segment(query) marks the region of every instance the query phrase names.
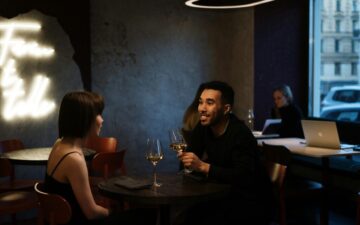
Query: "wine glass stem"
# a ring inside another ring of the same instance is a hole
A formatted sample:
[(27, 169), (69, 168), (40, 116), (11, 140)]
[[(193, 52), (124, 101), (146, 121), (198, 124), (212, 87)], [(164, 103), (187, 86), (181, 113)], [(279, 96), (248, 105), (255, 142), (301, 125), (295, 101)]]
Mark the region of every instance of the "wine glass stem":
[(153, 181), (154, 187), (157, 183), (156, 174), (156, 165), (154, 165), (153, 168)]

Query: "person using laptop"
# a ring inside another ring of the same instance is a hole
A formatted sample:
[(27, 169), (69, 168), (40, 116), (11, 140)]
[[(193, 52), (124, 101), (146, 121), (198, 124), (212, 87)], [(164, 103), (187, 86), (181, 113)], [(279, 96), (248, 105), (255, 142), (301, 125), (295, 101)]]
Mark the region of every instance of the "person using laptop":
[(271, 109), (271, 117), (274, 119), (281, 119), (281, 123), (278, 132), (281, 137), (303, 137), (303, 133), (301, 125), (301, 120), (303, 116), (302, 112), (298, 106), (294, 104), (292, 92), (288, 85), (282, 85), (277, 87), (273, 91), (273, 97), (275, 106)]

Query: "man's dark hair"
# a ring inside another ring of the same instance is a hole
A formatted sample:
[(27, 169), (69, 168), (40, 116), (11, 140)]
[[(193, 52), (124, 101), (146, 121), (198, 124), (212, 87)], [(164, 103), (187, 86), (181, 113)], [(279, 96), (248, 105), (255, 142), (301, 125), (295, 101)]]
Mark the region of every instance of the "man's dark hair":
[(72, 92), (68, 93), (64, 96), (60, 106), (58, 122), (59, 138), (67, 137), (74, 138), (83, 138), (87, 135), (94, 123), (98, 112), (98, 110), (95, 105), (94, 100), (93, 94), (88, 92), (80, 91), (78, 92)]
[(208, 89), (216, 90), (221, 92), (221, 101), (222, 99), (223, 104), (230, 104), (232, 107), (234, 103), (234, 91), (232, 87), (226, 83), (221, 81), (209, 81), (211, 82), (203, 83), (202, 86), (203, 90)]

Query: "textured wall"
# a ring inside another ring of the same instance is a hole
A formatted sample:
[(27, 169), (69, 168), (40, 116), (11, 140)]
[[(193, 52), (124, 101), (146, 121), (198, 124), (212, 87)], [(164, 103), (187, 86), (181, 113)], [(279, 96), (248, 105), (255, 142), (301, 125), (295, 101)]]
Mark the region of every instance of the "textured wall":
[(139, 173), (145, 170), (150, 172), (150, 164), (144, 160), (144, 146), (147, 136), (159, 137), (163, 142), (165, 157), (159, 165), (160, 170), (173, 171), (177, 169), (178, 163), (174, 152), (168, 150), (168, 129), (181, 126), (181, 121), (184, 110), (192, 100), (198, 85), (202, 82), (215, 79), (227, 81), (233, 86), (237, 93), (235, 107), (235, 112), (242, 117), (246, 111), (253, 103), (253, 9), (222, 11), (202, 10), (185, 7), (182, 0), (155, 0), (151, 1), (143, 0), (135, 0), (129, 1), (123, 0), (91, 1), (92, 79), (92, 86), (93, 90), (103, 94), (106, 100), (106, 106), (104, 116), (103, 136), (114, 136), (118, 138), (121, 147), (128, 148), (126, 159), (130, 173)]

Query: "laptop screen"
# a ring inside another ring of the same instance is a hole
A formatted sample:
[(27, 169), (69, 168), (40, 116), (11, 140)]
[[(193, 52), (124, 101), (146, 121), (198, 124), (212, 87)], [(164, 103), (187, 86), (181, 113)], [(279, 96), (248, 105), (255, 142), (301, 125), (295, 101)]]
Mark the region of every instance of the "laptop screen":
[(277, 134), (280, 132), (278, 132), (280, 127), (281, 121), (281, 119), (266, 119), (262, 132), (262, 134)]
[(315, 147), (319, 147), (335, 149), (340, 149), (341, 147), (336, 125), (336, 123), (332, 121), (328, 121), (308, 120), (302, 120), (301, 122), (307, 146)]

